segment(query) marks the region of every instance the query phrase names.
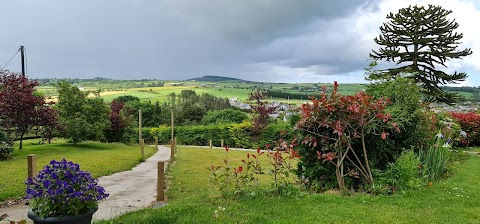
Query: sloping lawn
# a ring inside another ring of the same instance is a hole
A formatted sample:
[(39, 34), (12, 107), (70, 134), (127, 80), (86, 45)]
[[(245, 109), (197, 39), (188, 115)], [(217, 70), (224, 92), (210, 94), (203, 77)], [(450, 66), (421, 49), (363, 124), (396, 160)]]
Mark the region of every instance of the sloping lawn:
[[(98, 222), (102, 223), (272, 223), (478, 223), (480, 219), (480, 156), (472, 156), (454, 171), (454, 176), (446, 180), (433, 183), (433, 186), (424, 186), (419, 189), (406, 192), (399, 192), (391, 196), (373, 196), (359, 193), (349, 196), (328, 193), (312, 195), (284, 197), (248, 196), (238, 199), (225, 199), (211, 194), (208, 167), (214, 164), (221, 165), (225, 154), (224, 150), (199, 148), (180, 147), (176, 164), (171, 170), (171, 189), (167, 192), (168, 200), (166, 207), (146, 209), (124, 215), (114, 220)], [(246, 152), (231, 151), (228, 156), (233, 160), (239, 160), (244, 158)], [(265, 162), (263, 168), (268, 168)], [(215, 216), (215, 210), (219, 210)]]
[[(132, 168), (141, 161), (140, 150), (139, 146), (130, 146), (119, 143), (106, 143), (92, 142), (80, 143), (76, 145), (70, 144), (63, 140), (54, 140), (51, 145), (45, 144), (33, 144), (39, 140), (29, 140), (24, 142), (24, 149), (20, 150), (16, 144), (12, 159), (7, 161), (0, 161), (0, 202), (10, 198), (17, 198), (25, 195), (25, 186), (24, 182), (27, 177), (27, 155), (32, 154), (36, 154), (36, 162), (37, 172), (50, 162), (52, 159), (59, 160), (64, 158), (80, 164), (80, 168), (91, 172), (94, 177), (105, 176), (117, 172), (127, 170)], [(145, 147), (145, 153), (147, 157), (153, 155), (156, 150), (154, 147)]]
[(480, 152), (480, 148), (478, 147), (474, 148), (472, 148), (470, 149), (474, 152)]

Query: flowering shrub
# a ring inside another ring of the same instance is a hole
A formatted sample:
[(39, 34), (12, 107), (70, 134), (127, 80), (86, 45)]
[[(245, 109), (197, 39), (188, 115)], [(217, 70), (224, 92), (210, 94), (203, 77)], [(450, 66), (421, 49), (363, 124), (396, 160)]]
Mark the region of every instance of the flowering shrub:
[[(458, 143), (463, 144), (461, 143), (465, 140), (460, 134), (462, 128), (457, 121), (457, 120), (453, 118), (452, 114), (447, 112), (441, 112), (436, 114), (436, 123), (435, 125), (436, 129), (431, 129), (434, 130), (434, 131), (440, 129), (441, 134), (447, 139), (449, 139), (454, 143)], [(438, 133), (432, 133), (431, 136), (432, 136)]]
[(26, 182), (27, 188), (26, 192), (27, 196), (30, 200), (30, 207), (35, 214), (43, 218), (57, 216), (74, 216), (98, 207), (97, 202), (109, 196), (101, 186), (98, 186), (98, 181), (92, 177), (90, 172), (80, 170), (80, 166), (70, 161), (63, 160), (59, 161), (52, 160), (49, 165), (44, 167), (34, 179), (28, 178)]
[(5, 160), (10, 158), (11, 154), (13, 151), (13, 144), (8, 142), (2, 141), (0, 141), (0, 160)]
[(480, 146), (480, 114), (473, 112), (464, 113), (458, 112), (454, 112), (450, 114), (452, 115), (452, 117), (456, 119), (460, 125), (462, 130), (466, 132), (466, 138), (461, 139), (460, 144), (460, 145), (465, 146)]

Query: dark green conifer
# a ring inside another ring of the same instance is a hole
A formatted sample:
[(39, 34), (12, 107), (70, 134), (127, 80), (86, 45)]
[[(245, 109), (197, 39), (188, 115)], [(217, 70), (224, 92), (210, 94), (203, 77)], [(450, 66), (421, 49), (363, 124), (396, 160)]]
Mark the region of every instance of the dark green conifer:
[(439, 85), (452, 84), (465, 80), (467, 74), (462, 72), (458, 73), (448, 74), (438, 69), (438, 67), (447, 67), (445, 64), (449, 59), (460, 58), (473, 54), (470, 48), (459, 51), (457, 49), (464, 34), (453, 32), (459, 26), (455, 19), (451, 20), (446, 18), (453, 11), (444, 9), (440, 6), (430, 5), (427, 7), (415, 5), (400, 9), (397, 14), (389, 13), (386, 18), (390, 20), (380, 27), (381, 35), (373, 40), (382, 47), (377, 51), (373, 50), (369, 56), (375, 60), (384, 60), (396, 63), (396, 67), (377, 72), (372, 73), (369, 78), (372, 79), (380, 79), (388, 77), (395, 78), (402, 74), (406, 74), (422, 85), (427, 100), (453, 103), (455, 99), (455, 95), (447, 93), (440, 88)]

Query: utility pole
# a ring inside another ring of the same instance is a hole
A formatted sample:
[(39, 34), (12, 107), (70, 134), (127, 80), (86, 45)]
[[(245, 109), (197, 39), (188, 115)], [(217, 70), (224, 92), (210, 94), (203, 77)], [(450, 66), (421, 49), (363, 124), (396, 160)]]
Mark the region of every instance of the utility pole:
[(24, 79), (26, 75), (25, 70), (25, 64), (24, 53), (25, 49), (24, 46), (20, 46), (19, 50), (21, 54), (21, 58), (22, 74), (22, 78)]

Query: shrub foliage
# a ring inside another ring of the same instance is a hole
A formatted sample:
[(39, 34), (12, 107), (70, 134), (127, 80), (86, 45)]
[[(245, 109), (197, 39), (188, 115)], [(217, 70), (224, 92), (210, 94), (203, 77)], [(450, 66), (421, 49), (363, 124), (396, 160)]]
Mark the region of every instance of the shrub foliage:
[[(241, 148), (265, 148), (267, 143), (268, 144), (275, 142), (281, 138), (281, 131), (288, 130), (292, 131), (294, 129), (287, 124), (270, 124), (258, 135), (255, 141), (251, 140), (254, 135), (253, 126), (250, 122), (244, 122), (239, 124), (215, 125), (183, 126), (179, 126), (174, 128), (175, 135), (178, 144), (193, 145), (208, 145), (210, 138), (214, 146), (221, 146), (221, 139), (224, 139), (224, 145)], [(147, 141), (152, 141), (154, 137), (158, 137), (159, 142), (163, 143), (167, 143), (171, 137), (171, 127), (165, 126), (159, 126), (161, 127), (151, 129), (149, 134), (144, 136)], [(293, 136), (285, 136), (286, 140)]]
[(451, 113), (452, 117), (456, 119), (460, 125), (461, 129), (466, 132), (466, 138), (465, 138), (459, 143), (463, 146), (480, 146), (480, 114), (473, 112), (461, 113), (463, 112), (455, 112)]
[(399, 131), (397, 123), (390, 123), (391, 115), (384, 112), (385, 108), (389, 103), (388, 99), (382, 99), (374, 100), (373, 97), (367, 94), (362, 91), (353, 96), (343, 96), (337, 93), (338, 84), (335, 82), (333, 91), (328, 94), (325, 86), (319, 97), (313, 98), (310, 103), (303, 104), (301, 109), (302, 119), (296, 124), (302, 135), (301, 142), (304, 146), (300, 148), (299, 152), (302, 157), (299, 167), (299, 175), (315, 181), (321, 181), (331, 175), (332, 168), (327, 168), (333, 166), (335, 171), (336, 182), (340, 190), (345, 190), (347, 187), (345, 180), (345, 176), (351, 176), (367, 183), (373, 183), (373, 177), (368, 157), (368, 153), (371, 149), (365, 140), (367, 135), (376, 135), (378, 139), (386, 139), (389, 134), (386, 130), (388, 125)]

